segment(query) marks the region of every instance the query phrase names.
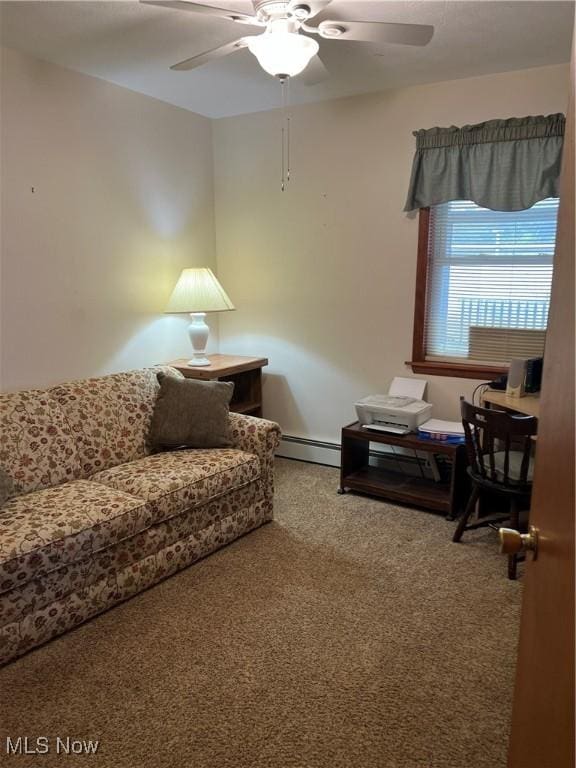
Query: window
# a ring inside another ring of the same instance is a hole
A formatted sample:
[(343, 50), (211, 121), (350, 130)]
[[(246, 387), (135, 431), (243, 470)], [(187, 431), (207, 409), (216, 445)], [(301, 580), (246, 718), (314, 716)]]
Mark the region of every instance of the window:
[(420, 210), (420, 224), (413, 355), (412, 366), (415, 371), (475, 378), (490, 378), (504, 371), (512, 357), (529, 357), (543, 354), (549, 306), (555, 244), (558, 199), (550, 198), (537, 203), (529, 209), (516, 212), (501, 212), (484, 209), (469, 201), (455, 201)]

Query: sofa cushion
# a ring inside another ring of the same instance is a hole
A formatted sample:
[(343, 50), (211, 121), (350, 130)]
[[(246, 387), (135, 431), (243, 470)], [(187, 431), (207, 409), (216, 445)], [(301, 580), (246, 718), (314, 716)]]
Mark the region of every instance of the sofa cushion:
[(182, 375), (170, 368), (155, 368), (115, 374), (72, 382), (54, 387), (50, 391), (66, 415), (76, 439), (81, 466), (81, 477), (87, 477), (95, 472), (143, 457), (150, 452), (147, 441), (150, 422), (159, 387), (157, 372), (162, 369), (177, 377)]
[[(520, 483), (523, 454), (521, 451), (509, 451), (508, 479), (510, 484), (515, 485)], [(494, 453), (494, 463), (496, 476), (502, 483), (505, 475), (505, 463), (506, 451), (499, 451)], [(529, 457), (529, 462), (526, 481), (530, 484), (533, 480), (534, 459)], [(488, 454), (484, 458), (485, 467), (489, 474), (491, 473), (490, 464)]]
[(90, 479), (146, 500), (154, 506), (156, 513), (156, 523), (219, 497), (231, 490), (239, 488), (258, 479), (261, 472), (260, 461), (255, 455), (234, 449), (187, 449), (157, 454), (95, 474)]
[(84, 558), (51, 571), (0, 595), (0, 638), (2, 627), (35, 612), (73, 592), (83, 592), (102, 578), (112, 581), (129, 566), (135, 579), (142, 575), (142, 561), (155, 555), (167, 547), (174, 547), (174, 558), (181, 556), (183, 548), (178, 545), (196, 534), (198, 541), (206, 536), (212, 539), (223, 539), (230, 531), (232, 522), (239, 513), (251, 528), (266, 516), (265, 503), (261, 500), (257, 483), (252, 483), (211, 502), (165, 520)]
[(0, 467), (0, 508), (10, 498), (16, 495), (13, 481), (6, 471)]
[(146, 502), (121, 491), (91, 481), (79, 480), (48, 489), (19, 496), (8, 501), (0, 511), (0, 594), (63, 565), (75, 562), (149, 527), (153, 521), (153, 510)]
[(71, 430), (62, 411), (49, 392), (40, 390), (30, 390), (0, 395), (0, 467), (12, 478), (15, 493), (27, 493), (63, 483), (78, 477), (80, 473), (79, 457)]

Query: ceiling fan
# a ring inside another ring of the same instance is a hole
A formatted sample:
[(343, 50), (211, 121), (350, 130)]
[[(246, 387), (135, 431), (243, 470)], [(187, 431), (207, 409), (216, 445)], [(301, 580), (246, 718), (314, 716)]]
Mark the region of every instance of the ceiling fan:
[(390, 43), (417, 46), (424, 46), (431, 40), (434, 30), (432, 26), (426, 25), (391, 23), (376, 21), (353, 21), (336, 17), (320, 21), (317, 26), (310, 25), (309, 21), (323, 12), (333, 0), (252, 0), (254, 15), (247, 14), (186, 0), (140, 0), (145, 4), (209, 15), (248, 26), (266, 28), (259, 34), (253, 32), (213, 49), (191, 57), (172, 66), (171, 70), (190, 70), (245, 48), (249, 49), (265, 71), (283, 81), (307, 70), (307, 84), (314, 84), (326, 78), (328, 73), (318, 54), (320, 44), (310, 35), (316, 35), (323, 39), (378, 43)]

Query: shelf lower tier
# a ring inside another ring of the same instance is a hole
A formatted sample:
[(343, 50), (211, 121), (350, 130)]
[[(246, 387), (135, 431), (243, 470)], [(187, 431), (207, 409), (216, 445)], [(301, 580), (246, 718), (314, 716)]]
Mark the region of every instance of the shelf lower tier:
[(451, 506), (450, 487), (449, 483), (443, 482), (437, 483), (432, 480), (410, 476), (378, 467), (367, 466), (344, 477), (342, 481), (343, 488), (385, 498), (389, 500), (442, 512), (449, 513)]
[(250, 415), (262, 418), (262, 407), (261, 403), (257, 402), (240, 402), (236, 403), (232, 402), (230, 405), (230, 412), (246, 415)]

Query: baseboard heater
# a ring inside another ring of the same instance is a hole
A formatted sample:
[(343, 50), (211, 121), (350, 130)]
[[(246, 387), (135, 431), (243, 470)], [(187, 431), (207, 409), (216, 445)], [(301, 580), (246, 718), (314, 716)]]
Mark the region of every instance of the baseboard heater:
[(338, 444), (287, 435), (283, 435), (280, 445), (276, 453), (277, 456), (322, 464), (330, 466), (340, 467), (340, 458), (341, 446)]
[[(341, 448), (340, 444), (299, 437), (284, 435), (276, 454), (280, 457), (331, 466), (339, 468)], [(395, 451), (371, 450), (370, 455), (371, 463), (377, 464), (388, 465), (393, 461), (397, 468), (400, 463), (404, 468), (407, 474), (421, 474), (423, 466), (427, 463), (425, 459), (418, 460), (411, 450), (409, 453), (401, 453), (402, 448)], [(434, 471), (427, 468), (433, 475)]]

